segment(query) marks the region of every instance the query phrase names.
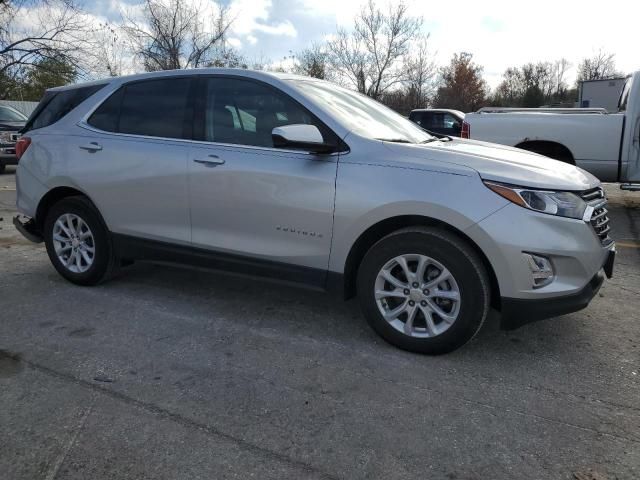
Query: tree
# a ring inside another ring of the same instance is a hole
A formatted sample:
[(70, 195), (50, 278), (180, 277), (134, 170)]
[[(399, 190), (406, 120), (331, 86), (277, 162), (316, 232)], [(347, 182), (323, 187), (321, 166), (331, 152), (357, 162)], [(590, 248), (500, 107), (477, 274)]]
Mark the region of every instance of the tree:
[(487, 93), (487, 85), (483, 77), (483, 67), (473, 62), (473, 57), (471, 53), (462, 52), (458, 54), (454, 54), (450, 64), (441, 68), (440, 74), (441, 78), (441, 84), (437, 91), (435, 103), (436, 107), (456, 109), (467, 112), (475, 110), (482, 106), (485, 100)]
[(356, 87), (358, 91), (377, 99), (390, 88), (397, 85), (407, 77), (401, 66), (402, 60), (408, 52), (411, 42), (417, 35), (422, 25), (422, 18), (409, 16), (407, 6), (403, 3), (391, 5), (385, 14), (378, 8), (373, 0), (369, 0), (354, 20), (354, 27), (352, 31), (339, 29), (335, 39), (330, 41), (331, 63), (339, 77), (344, 79)]
[(407, 98), (409, 110), (416, 108), (423, 108), (427, 106), (434, 93), (435, 89), (434, 81), (437, 71), (436, 65), (430, 52), (428, 46), (428, 41), (429, 35), (422, 37), (414, 49), (415, 53), (406, 58), (405, 63), (404, 70), (406, 74), (405, 87), (405, 94)]
[(565, 59), (561, 59), (554, 62), (546, 62), (530, 63), (517, 67), (509, 67), (503, 75), (503, 79), (496, 89), (491, 102), (497, 106), (522, 107), (538, 107), (542, 105), (567, 100), (568, 89), (564, 79), (570, 63)]
[(45, 59), (33, 66), (26, 72), (20, 88), (22, 100), (35, 101), (40, 100), (47, 89), (72, 83), (77, 78), (77, 72), (75, 66), (71, 64), (51, 59)]
[(113, 77), (123, 75), (125, 67), (126, 46), (122, 38), (119, 27), (107, 23), (105, 24), (100, 24), (98, 28), (94, 33), (96, 41), (94, 69), (98, 76), (105, 76)]
[(555, 95), (558, 97), (562, 97), (564, 92), (566, 92), (568, 86), (565, 81), (565, 76), (568, 70), (571, 66), (571, 63), (566, 58), (562, 58), (553, 62), (552, 76), (553, 74), (554, 87)]
[(129, 40), (133, 53), (141, 59), (145, 69), (151, 71), (200, 67), (213, 65), (220, 60), (224, 51), (228, 51), (225, 45), (226, 34), (231, 24), (227, 8), (216, 4), (216, 11), (208, 12), (201, 7), (182, 0), (145, 0), (142, 19), (137, 19), (123, 12), (123, 29)]
[(309, 47), (293, 55), (294, 62), (294, 73), (311, 77), (322, 79), (326, 79), (329, 74), (329, 65), (328, 67), (329, 56), (325, 47), (320, 44), (314, 43)]
[(616, 69), (615, 62), (615, 54), (604, 52), (601, 50), (589, 58), (584, 58), (578, 66), (578, 74), (577, 81), (595, 80), (619, 77), (624, 75)]
[[(90, 27), (86, 17), (74, 0), (5, 0), (0, 3), (0, 75), (4, 80), (20, 83), (23, 75), (39, 65), (52, 65), (46, 61), (52, 61), (71, 66), (79, 72), (85, 71), (84, 59), (93, 46), (90, 34)], [(7, 95), (0, 92), (0, 97)], [(24, 21), (27, 16), (29, 21)]]

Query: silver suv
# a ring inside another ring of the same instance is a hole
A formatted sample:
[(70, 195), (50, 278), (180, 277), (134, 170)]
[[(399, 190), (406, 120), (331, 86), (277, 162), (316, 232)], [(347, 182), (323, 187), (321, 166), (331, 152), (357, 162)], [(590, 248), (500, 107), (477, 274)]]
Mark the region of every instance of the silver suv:
[(587, 305), (613, 267), (614, 253), (603, 192), (597, 179), (579, 168), (514, 148), (446, 137), (438, 138), (371, 99), (330, 83), (308, 78), (240, 70), (204, 69), (144, 74), (49, 90), (30, 118), (16, 147), (20, 160), (17, 176), (19, 216), (13, 222), (28, 239), (45, 242), (52, 265), (64, 278), (79, 285), (95, 285), (107, 279), (117, 268), (137, 260), (178, 262), (301, 283), (349, 297), (357, 294), (366, 319), (383, 338), (402, 349), (432, 354), (448, 352), (468, 342), (482, 326), (491, 305), (501, 311), (503, 328), (514, 328), (529, 321), (579, 310)]

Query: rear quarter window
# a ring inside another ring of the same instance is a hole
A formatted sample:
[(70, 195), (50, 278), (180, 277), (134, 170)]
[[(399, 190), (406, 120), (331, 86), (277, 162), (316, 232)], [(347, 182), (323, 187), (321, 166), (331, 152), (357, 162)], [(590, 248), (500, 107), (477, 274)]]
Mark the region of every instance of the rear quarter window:
[(46, 92), (44, 96), (28, 121), (23, 131), (28, 131), (46, 127), (55, 123), (61, 119), (86, 99), (98, 91), (106, 84), (83, 87), (60, 91)]
[(132, 83), (123, 86), (98, 107), (88, 120), (88, 124), (101, 130), (110, 132), (166, 138), (191, 138), (185, 124), (190, 124), (191, 113), (188, 107), (191, 78), (187, 77), (148, 80)]

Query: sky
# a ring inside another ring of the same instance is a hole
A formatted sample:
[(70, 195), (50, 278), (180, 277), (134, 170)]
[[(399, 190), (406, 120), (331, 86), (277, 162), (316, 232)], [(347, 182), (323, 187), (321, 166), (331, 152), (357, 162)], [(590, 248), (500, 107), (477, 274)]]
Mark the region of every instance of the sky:
[[(486, 79), (491, 87), (496, 87), (505, 68), (533, 62), (566, 58), (574, 65), (568, 76), (571, 83), (575, 77), (575, 67), (582, 58), (592, 55), (600, 50), (615, 54), (618, 69), (626, 73), (640, 69), (636, 35), (640, 8), (640, 0), (611, 0), (607, 2), (586, 0), (531, 0), (527, 1), (479, 0), (457, 0), (450, 2), (438, 2), (430, 0), (406, 0), (411, 15), (423, 17), (423, 32), (430, 34), (430, 48), (438, 65), (447, 64), (453, 53), (463, 51), (473, 53), (475, 61), (484, 66)], [(249, 59), (282, 60), (291, 51), (296, 52), (315, 42), (320, 42), (336, 31), (337, 27), (350, 27), (363, 2), (359, 0), (224, 0), (220, 2), (229, 6), (235, 19), (228, 40)], [(84, 0), (85, 8), (94, 15), (117, 23), (122, 9), (135, 9), (141, 4), (141, 0)], [(395, 1), (377, 0), (377, 4), (384, 9)], [(186, 0), (204, 5), (211, 4), (215, 0)]]

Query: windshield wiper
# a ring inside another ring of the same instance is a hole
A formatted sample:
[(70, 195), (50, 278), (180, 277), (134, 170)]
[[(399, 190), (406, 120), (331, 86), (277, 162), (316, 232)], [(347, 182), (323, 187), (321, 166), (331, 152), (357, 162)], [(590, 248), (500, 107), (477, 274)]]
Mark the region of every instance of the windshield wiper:
[(440, 140), (439, 138), (435, 137), (433, 137), (420, 142), (420, 144), (425, 144)]

